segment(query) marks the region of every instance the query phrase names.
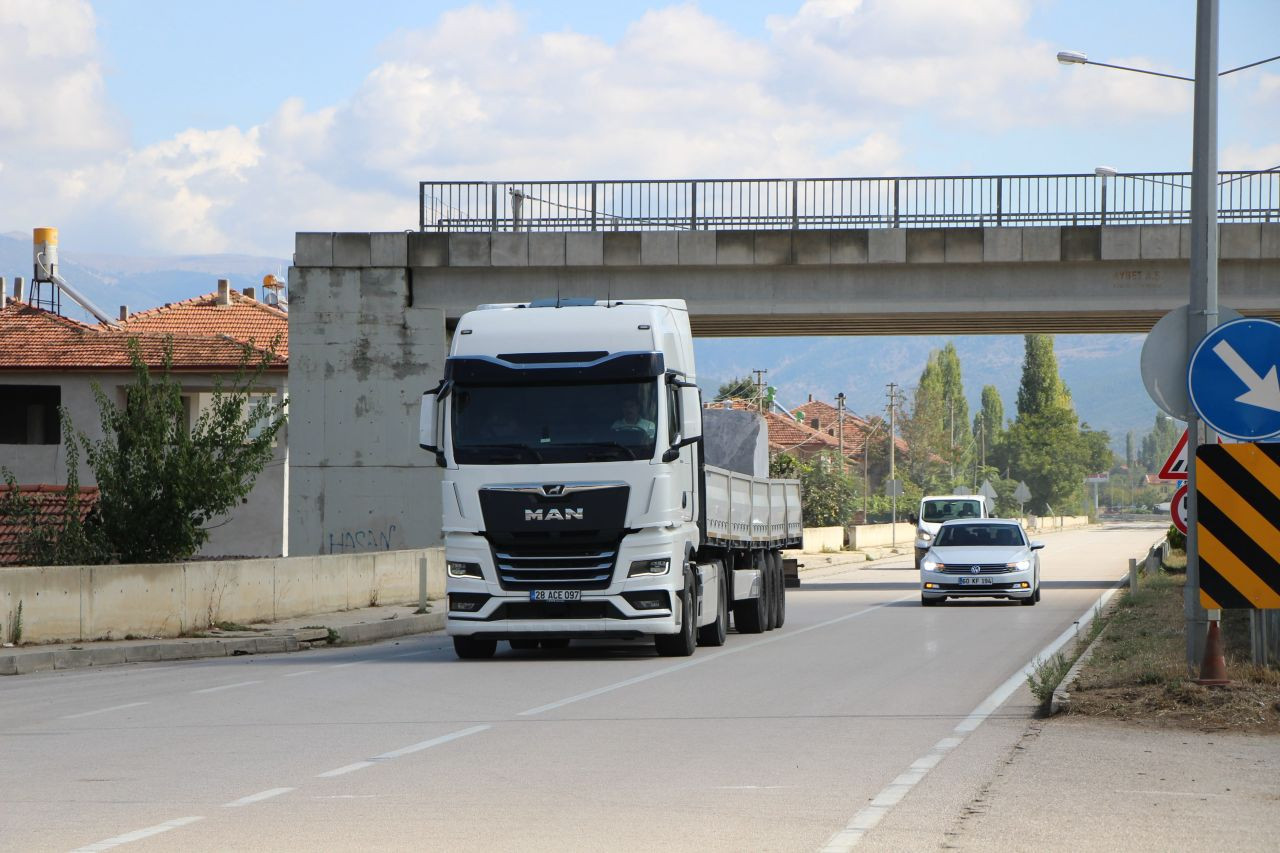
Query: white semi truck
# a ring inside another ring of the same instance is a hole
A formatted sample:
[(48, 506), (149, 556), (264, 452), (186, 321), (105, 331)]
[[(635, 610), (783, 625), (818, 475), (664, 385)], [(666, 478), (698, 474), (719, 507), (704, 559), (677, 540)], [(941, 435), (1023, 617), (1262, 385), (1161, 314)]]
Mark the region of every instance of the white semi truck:
[(565, 647), (572, 639), (651, 638), (661, 656), (690, 655), (697, 645), (722, 645), (731, 619), (740, 634), (781, 627), (786, 615), (781, 548), (798, 547), (802, 536), (799, 483), (711, 467), (704, 463), (703, 411), (696, 379), (688, 312), (683, 300), (549, 300), (479, 307), (459, 319), (441, 383), (422, 397), (419, 444), (443, 467), (443, 523), (447, 568), (447, 628), (459, 658), (487, 658), (502, 640), (517, 649)]

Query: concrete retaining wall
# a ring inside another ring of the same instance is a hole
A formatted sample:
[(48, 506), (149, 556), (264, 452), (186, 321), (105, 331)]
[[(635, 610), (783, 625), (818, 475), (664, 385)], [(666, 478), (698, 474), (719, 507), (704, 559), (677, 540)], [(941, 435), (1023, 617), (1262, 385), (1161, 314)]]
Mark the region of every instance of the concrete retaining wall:
[(445, 588), (444, 555), (442, 547), (361, 554), (140, 565), (65, 567), (21, 567), (0, 570), (0, 637), (9, 640), (19, 601), (22, 605), (22, 641), (47, 642), (122, 638), (127, 635), (172, 637), (206, 628), (220, 620), (246, 624), (382, 604), (402, 604), (416, 602), (419, 592), (419, 558), (427, 559), (428, 598), (442, 598)]
[(1083, 528), (1089, 524), (1088, 516), (1067, 516), (1045, 517), (1029, 516), (1024, 522), (1025, 529), (1029, 532), (1051, 532), (1057, 530)]
[(890, 524), (885, 523), (849, 526), (850, 547), (856, 550), (861, 550), (871, 547), (889, 546), (895, 543), (900, 547), (913, 547), (916, 529), (915, 525), (907, 523)]
[(803, 528), (802, 550), (807, 553), (819, 553), (825, 551), (841, 551), (844, 546), (844, 527), (833, 526), (835, 527)]

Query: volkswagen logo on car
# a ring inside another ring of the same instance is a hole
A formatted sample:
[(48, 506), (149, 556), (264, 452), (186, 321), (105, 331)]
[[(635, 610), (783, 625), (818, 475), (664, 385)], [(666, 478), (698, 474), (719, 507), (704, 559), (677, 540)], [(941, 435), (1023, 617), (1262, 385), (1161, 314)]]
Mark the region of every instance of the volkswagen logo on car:
[(981, 573), (981, 569), (980, 565), (972, 565), (970, 569), (971, 573), (976, 575)]

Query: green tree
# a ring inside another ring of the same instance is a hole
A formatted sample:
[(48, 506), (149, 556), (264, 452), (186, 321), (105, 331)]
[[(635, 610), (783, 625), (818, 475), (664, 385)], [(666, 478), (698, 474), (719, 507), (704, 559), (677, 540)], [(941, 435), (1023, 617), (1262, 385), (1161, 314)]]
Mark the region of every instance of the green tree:
[(1182, 429), (1177, 421), (1161, 413), (1156, 413), (1153, 429), (1142, 440), (1138, 459), (1146, 472), (1158, 472), (1180, 439)]
[(104, 437), (96, 441), (79, 432), (77, 438), (100, 489), (96, 530), (111, 557), (125, 563), (167, 562), (192, 556), (208, 538), (207, 522), (235, 507), (251, 490), (256, 478), (272, 457), (274, 440), (284, 423), (284, 401), (275, 399), (269, 390), (258, 386), (258, 380), (273, 358), (274, 346), (263, 353), (246, 347), (240, 369), (228, 387), (217, 380), (208, 406), (188, 430), (180, 385), (172, 376), (172, 345), (167, 343), (161, 368), (156, 375), (146, 366), (136, 339), (128, 342), (134, 377), (122, 405), (115, 404), (96, 384), (94, 390)]
[(905, 421), (903, 431), (911, 450), (909, 465), (911, 478), (928, 489), (950, 490), (957, 482), (967, 480), (973, 458), (974, 444), (969, 421), (967, 401), (964, 394), (959, 357), (953, 343), (949, 342), (941, 349), (931, 352), (916, 387), (911, 414)]
[(854, 512), (857, 494), (852, 478), (841, 474), (839, 455), (825, 450), (806, 462), (788, 454), (779, 454), (772, 459), (770, 465), (770, 476), (783, 479), (799, 479), (801, 483), (802, 524), (807, 527), (842, 526), (848, 524)]
[(1059, 376), (1052, 336), (1033, 334), (1025, 336), (1025, 354), (1018, 398), (1018, 415), (1003, 441), (1003, 454), (1011, 481), (1026, 481), (1032, 496), (1027, 508), (1032, 512), (1064, 512), (1078, 505), (1085, 474), (1096, 466), (1109, 471), (1111, 459), (1108, 434), (1081, 429), (1068, 390)]
[(718, 401), (730, 399), (739, 399), (754, 400), (758, 396), (755, 383), (748, 375), (728, 380), (720, 385), (714, 399)]

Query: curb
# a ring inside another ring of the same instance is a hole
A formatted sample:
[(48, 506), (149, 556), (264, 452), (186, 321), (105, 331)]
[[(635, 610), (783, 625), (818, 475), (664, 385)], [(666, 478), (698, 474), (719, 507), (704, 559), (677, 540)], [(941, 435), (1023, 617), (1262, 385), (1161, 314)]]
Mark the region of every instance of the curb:
[[(145, 662), (173, 661), (246, 655), (289, 653), (312, 648), (313, 641), (325, 639), (327, 631), (309, 628), (284, 631), (264, 636), (190, 639), (181, 638), (130, 645), (105, 645), (43, 651), (37, 649), (0, 653), (0, 676)], [(360, 645), (403, 636), (442, 630), (445, 626), (445, 614), (441, 612), (399, 617), (335, 628), (336, 645)]]
[(427, 633), (444, 629), (446, 621), (446, 613), (438, 613), (416, 614), (405, 617), (396, 617), (375, 622), (361, 623), (334, 629), (337, 636), (336, 645), (351, 645), (366, 644), (388, 639), (414, 634)]
[[(1079, 675), (1080, 671), (1093, 655), (1099, 642), (1105, 634), (1109, 625), (1109, 621), (1080, 655), (1053, 692), (1049, 705), (1049, 717), (1069, 711), (1070, 707), (1070, 689), (1074, 684)], [(1116, 607), (1120, 596), (1114, 595), (1096, 619), (1107, 619)]]

